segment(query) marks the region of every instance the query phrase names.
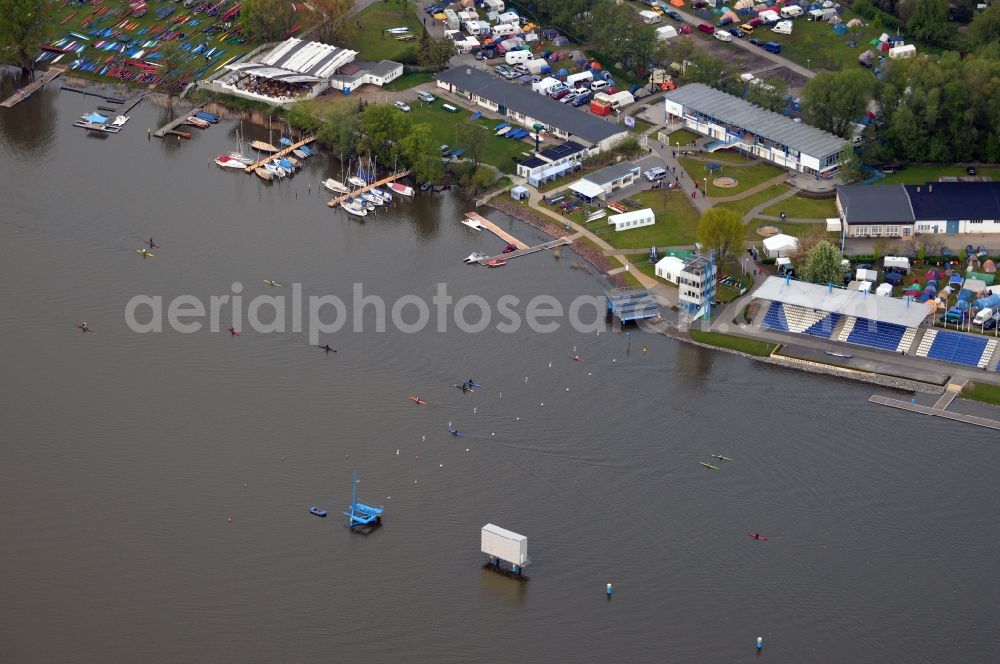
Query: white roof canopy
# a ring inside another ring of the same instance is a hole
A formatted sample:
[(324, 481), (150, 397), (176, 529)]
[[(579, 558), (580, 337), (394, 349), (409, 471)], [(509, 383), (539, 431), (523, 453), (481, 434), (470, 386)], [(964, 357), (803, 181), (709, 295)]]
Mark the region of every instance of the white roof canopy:
[(605, 194), (605, 190), (600, 186), (585, 179), (581, 179), (569, 185), (569, 188), (587, 198), (595, 198)]
[(908, 327), (917, 327), (930, 312), (929, 305), (912, 300), (874, 296), (866, 296), (864, 292), (792, 280), (786, 283), (785, 279), (778, 277), (770, 277), (752, 294), (753, 298), (775, 301), (805, 308), (864, 318), (876, 321), (901, 325)]
[(793, 248), (798, 246), (797, 238), (786, 234), (778, 234), (763, 239), (763, 246), (769, 251), (778, 250), (791, 247)]

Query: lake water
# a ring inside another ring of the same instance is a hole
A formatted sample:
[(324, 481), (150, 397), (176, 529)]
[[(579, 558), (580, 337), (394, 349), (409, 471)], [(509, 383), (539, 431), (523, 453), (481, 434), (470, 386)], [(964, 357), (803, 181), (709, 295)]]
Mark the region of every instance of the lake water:
[[(235, 124), (221, 123), (185, 142), (147, 140), (146, 130), (162, 124), (163, 109), (143, 103), (120, 135), (100, 140), (70, 125), (98, 102), (57, 86), (0, 115), (3, 214), (0, 220), (0, 372), (0, 662), (734, 662), (751, 660), (758, 635), (771, 662), (998, 662), (998, 443), (995, 433), (868, 404), (872, 387), (782, 370), (634, 331), (630, 345), (618, 330), (499, 333), (343, 331), (320, 338), (339, 353), (311, 348), (305, 331), (273, 334), (219, 332), (136, 334), (125, 323), (124, 306), (136, 294), (209, 297), (242, 285), (244, 298), (277, 293), (263, 279), (302, 284), (304, 296), (334, 294), (348, 300), (354, 282), (391, 302), (408, 293), (429, 298), (443, 282), (455, 298), (551, 295), (566, 303), (579, 294), (601, 295), (604, 283), (568, 252), (532, 254), (496, 271), (466, 266), (459, 260), (473, 251), (499, 252), (501, 241), (457, 223), (470, 204), (450, 194), (406, 200), (360, 223), (328, 208), (317, 184), (340, 169), (316, 157), (292, 180), (267, 186), (256, 177), (220, 170), (210, 160), (235, 146)], [(478, 531), (488, 521), (529, 536), (528, 583), (484, 571)], [(386, 506), (384, 526), (368, 535), (350, 532), (339, 514), (349, 504), (352, 470), (359, 471), (359, 498)], [(530, 244), (543, 238), (529, 227), (488, 214)], [(162, 245), (149, 260), (134, 253), (149, 235)], [(713, 452), (733, 458), (716, 472), (700, 466)], [(452, 384), (470, 376), (483, 386), (463, 394)], [(331, 511), (324, 521), (307, 513), (312, 504)], [(84, 319), (95, 331), (83, 335), (73, 325)], [(770, 537), (763, 543), (746, 536), (753, 529)], [(452, 438), (449, 421), (467, 435)]]

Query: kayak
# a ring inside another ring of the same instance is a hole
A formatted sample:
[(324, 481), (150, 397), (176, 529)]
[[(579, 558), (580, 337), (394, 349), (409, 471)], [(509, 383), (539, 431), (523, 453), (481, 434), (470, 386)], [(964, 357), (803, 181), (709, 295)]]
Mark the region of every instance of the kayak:
[(87, 326), (83, 324), (76, 324), (76, 327), (80, 329), (83, 332), (88, 332), (93, 330)]
[(699, 462), (700, 464), (709, 469), (719, 470), (719, 468), (718, 467), (708, 463), (704, 462)]
[(240, 332), (237, 330), (232, 326), (231, 325), (228, 329), (232, 336), (240, 336)]
[(747, 532), (748, 536), (763, 541), (768, 541), (766, 537), (757, 533), (751, 532)]
[(461, 384), (466, 386), (467, 387), (477, 388), (481, 387), (481, 385), (470, 380), (464, 380), (466, 381), (461, 381)]
[(419, 405), (427, 405), (426, 401), (422, 400), (415, 396), (410, 396), (409, 399)]
[(143, 256), (144, 257), (153, 257), (156, 255), (151, 253), (144, 249), (136, 249), (136, 252)]
[(464, 436), (465, 435), (461, 432), (449, 426), (447, 429), (453, 436), (460, 437)]
[(728, 457), (722, 455), (716, 454), (711, 454), (712, 457), (718, 459), (722, 461), (732, 461), (732, 459)]
[(463, 383), (464, 384), (455, 384), (454, 387), (468, 392), (475, 392), (475, 390), (467, 385)]
[(263, 284), (264, 283), (273, 287), (282, 287), (282, 285), (273, 280), (263, 280)]
[(323, 346), (316, 345), (318, 346), (315, 346), (327, 352), (337, 352), (337, 350), (335, 349), (330, 348), (327, 343), (327, 345)]
[(154, 243), (147, 240), (148, 241), (143, 241), (151, 248), (160, 248), (160, 245)]
[(579, 355), (570, 355), (570, 356), (574, 361), (581, 362), (583, 361), (583, 357), (582, 359)]
[(314, 506), (309, 508), (309, 512), (314, 515), (325, 518), (327, 515), (327, 511)]

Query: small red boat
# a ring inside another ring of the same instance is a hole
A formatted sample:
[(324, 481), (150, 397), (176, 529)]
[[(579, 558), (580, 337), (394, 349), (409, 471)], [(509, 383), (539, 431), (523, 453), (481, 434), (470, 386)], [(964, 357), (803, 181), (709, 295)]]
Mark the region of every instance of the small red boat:
[(492, 268), (500, 267), (506, 265), (507, 261), (503, 259), (492, 259), (486, 262), (487, 267)]
[(502, 253), (507, 254), (507, 253), (511, 253), (517, 250), (516, 246), (512, 244), (508, 244), (504, 249)]

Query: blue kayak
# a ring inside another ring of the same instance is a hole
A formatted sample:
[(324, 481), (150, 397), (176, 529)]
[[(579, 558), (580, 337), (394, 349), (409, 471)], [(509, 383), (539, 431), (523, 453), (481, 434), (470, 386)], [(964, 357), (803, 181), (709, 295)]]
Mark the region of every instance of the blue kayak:
[(461, 437), (465, 435), (461, 432), (449, 426), (447, 429), (451, 434), (457, 437)]
[(327, 511), (314, 506), (309, 508), (309, 512), (314, 515), (325, 518), (327, 515)]

